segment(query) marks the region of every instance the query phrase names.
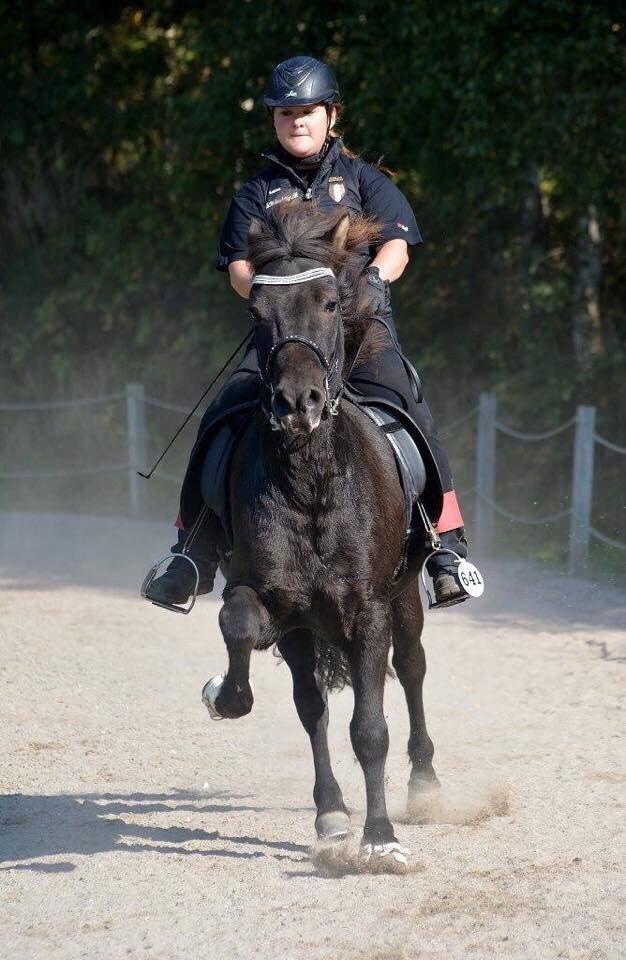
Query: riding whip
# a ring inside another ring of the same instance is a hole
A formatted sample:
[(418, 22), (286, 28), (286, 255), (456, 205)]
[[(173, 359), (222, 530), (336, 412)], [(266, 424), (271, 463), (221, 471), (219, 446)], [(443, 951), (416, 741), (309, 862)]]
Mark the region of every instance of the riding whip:
[(145, 479), (150, 479), (157, 467), (161, 462), (196, 411), (219, 378), (231, 362), (248, 342), (252, 338), (254, 331), (250, 330), (244, 338), (227, 360), (208, 386), (173, 436), (148, 473), (137, 471), (138, 475)]

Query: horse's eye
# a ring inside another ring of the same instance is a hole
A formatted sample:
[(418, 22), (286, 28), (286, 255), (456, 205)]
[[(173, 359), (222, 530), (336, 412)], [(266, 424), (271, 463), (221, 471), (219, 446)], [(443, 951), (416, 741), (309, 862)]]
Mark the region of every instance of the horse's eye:
[(328, 312), (333, 312), (336, 310), (337, 306), (337, 301), (332, 300), (327, 302), (324, 306), (324, 310)]

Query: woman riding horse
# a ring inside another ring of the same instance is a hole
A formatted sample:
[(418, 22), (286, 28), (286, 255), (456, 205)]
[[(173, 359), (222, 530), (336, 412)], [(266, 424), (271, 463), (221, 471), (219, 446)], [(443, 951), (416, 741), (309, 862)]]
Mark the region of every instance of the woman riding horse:
[[(250, 296), (254, 275), (249, 255), (249, 231), (253, 217), (266, 223), (274, 207), (286, 200), (314, 201), (321, 210), (344, 208), (354, 215), (364, 214), (380, 224), (376, 239), (360, 246), (361, 266), (386, 343), (376, 356), (356, 365), (350, 378), (350, 387), (364, 396), (385, 397), (409, 413), (428, 439), (442, 479), (445, 501), (436, 527), (443, 546), (464, 558), (467, 554), (463, 523), (453, 484), (448, 458), (439, 440), (416, 373), (400, 349), (391, 311), (389, 283), (401, 276), (408, 262), (407, 247), (423, 242), (411, 208), (400, 190), (380, 171), (352, 154), (333, 131), (342, 108), (336, 78), (328, 66), (310, 57), (295, 57), (275, 67), (263, 102), (271, 113), (278, 144), (263, 155), (269, 163), (240, 189), (232, 201), (221, 233), (218, 267), (229, 272), (232, 287), (246, 300)], [(205, 434), (208, 426), (229, 408), (258, 396), (257, 360), (253, 347), (205, 414), (198, 436)], [(211, 591), (219, 559), (216, 546), (221, 529), (216, 517), (209, 513), (195, 532), (193, 544), (186, 551), (199, 567), (201, 593)], [(185, 603), (195, 586), (195, 575), (189, 563), (176, 559), (163, 575), (151, 582), (147, 595), (153, 601), (167, 605)], [(466, 597), (457, 575), (457, 567), (450, 553), (439, 553), (429, 560), (427, 568), (433, 583), (436, 604), (446, 605)], [(189, 524), (180, 531), (174, 553), (184, 550)]]

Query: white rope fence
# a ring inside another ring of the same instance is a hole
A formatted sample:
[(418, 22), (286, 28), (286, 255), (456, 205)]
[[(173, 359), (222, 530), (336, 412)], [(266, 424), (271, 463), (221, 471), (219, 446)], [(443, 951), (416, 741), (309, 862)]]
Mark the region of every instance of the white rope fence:
[(120, 392), (91, 398), (83, 398), (71, 400), (64, 400), (37, 402), (28, 402), (0, 403), (0, 411), (6, 412), (15, 411), (58, 409), (85, 406), (90, 406), (103, 405), (118, 401), (124, 400), (126, 396), (126, 392)]
[[(479, 550), (487, 550), (492, 544), (496, 514), (515, 524), (543, 526), (569, 518), (569, 567), (572, 572), (580, 572), (586, 565), (590, 539), (594, 539), (614, 549), (626, 552), (626, 544), (599, 530), (591, 524), (593, 489), (594, 449), (597, 444), (619, 455), (626, 455), (626, 449), (595, 432), (595, 407), (579, 405), (575, 416), (555, 428), (533, 433), (516, 430), (496, 418), (496, 397), (489, 393), (481, 393), (478, 404), (441, 429), (441, 435), (445, 436), (477, 417), (477, 437), (475, 459), (475, 484), (458, 495), (475, 495), (475, 532)], [(561, 510), (537, 517), (513, 513), (497, 501), (495, 496), (497, 433), (524, 443), (550, 440), (574, 427), (574, 464), (571, 483), (571, 504)], [(15, 471), (0, 473), (0, 481), (7, 481), (85, 477), (104, 473), (127, 472), (131, 515), (140, 516), (142, 511), (142, 480), (136, 472), (145, 468), (147, 448), (146, 408), (150, 407), (185, 416), (190, 412), (187, 407), (146, 395), (142, 384), (130, 383), (124, 391), (81, 399), (32, 402), (0, 403), (0, 412), (13, 412), (53, 410), (77, 407), (95, 407), (125, 401), (128, 458), (124, 461), (87, 467), (38, 471)], [(183, 478), (159, 469), (153, 477), (178, 486)], [(192, 415), (199, 418), (203, 415), (198, 411)]]

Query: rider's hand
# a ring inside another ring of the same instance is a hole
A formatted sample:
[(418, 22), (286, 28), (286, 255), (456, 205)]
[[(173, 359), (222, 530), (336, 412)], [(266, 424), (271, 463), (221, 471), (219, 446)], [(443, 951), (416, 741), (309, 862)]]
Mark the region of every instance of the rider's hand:
[(368, 266), (365, 271), (368, 285), (368, 293), (371, 297), (372, 313), (376, 316), (384, 316), (388, 311), (390, 307), (390, 286), (389, 282), (381, 277), (378, 267), (374, 266)]

